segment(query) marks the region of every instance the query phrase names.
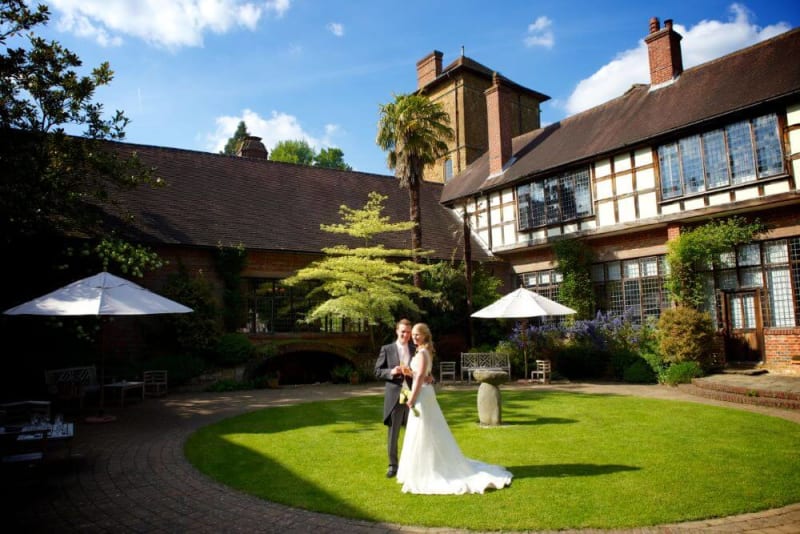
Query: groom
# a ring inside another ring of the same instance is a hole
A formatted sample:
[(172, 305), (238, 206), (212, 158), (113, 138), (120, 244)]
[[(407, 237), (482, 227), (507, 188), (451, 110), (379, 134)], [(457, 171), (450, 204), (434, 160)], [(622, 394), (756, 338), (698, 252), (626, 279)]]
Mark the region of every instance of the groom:
[(398, 440), (401, 427), (406, 423), (409, 411), (407, 405), (399, 403), (400, 392), (404, 384), (410, 388), (410, 378), (404, 378), (400, 365), (410, 366), (416, 347), (410, 342), (412, 329), (411, 321), (402, 318), (396, 325), (396, 332), (397, 338), (395, 342), (382, 346), (375, 367), (375, 377), (385, 381), (383, 417), (384, 423), (388, 428), (388, 450), (389, 466), (386, 475), (389, 479), (397, 474), (398, 458)]

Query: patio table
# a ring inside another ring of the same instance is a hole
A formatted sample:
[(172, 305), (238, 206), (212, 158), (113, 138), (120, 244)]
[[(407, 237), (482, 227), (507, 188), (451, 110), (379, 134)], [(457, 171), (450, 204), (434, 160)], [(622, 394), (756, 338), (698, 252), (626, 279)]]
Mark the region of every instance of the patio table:
[(141, 399), (144, 400), (144, 381), (130, 381), (122, 380), (124, 381), (114, 382), (105, 385), (104, 387), (111, 390), (119, 390), (120, 407), (124, 407), (124, 401), (126, 396), (126, 392), (130, 390), (139, 390)]

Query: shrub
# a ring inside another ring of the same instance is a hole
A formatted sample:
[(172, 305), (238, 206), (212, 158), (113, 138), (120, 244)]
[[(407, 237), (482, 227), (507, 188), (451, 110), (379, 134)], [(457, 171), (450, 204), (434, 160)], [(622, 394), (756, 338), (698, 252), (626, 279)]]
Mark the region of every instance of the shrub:
[(703, 372), (701, 367), (697, 362), (691, 361), (686, 361), (671, 365), (667, 368), (664, 374), (664, 383), (672, 386), (683, 383), (691, 383), (691, 379), (703, 376)]
[(643, 359), (639, 358), (625, 368), (622, 377), (625, 382), (630, 383), (652, 384), (656, 382), (656, 374), (648, 363)]
[(242, 333), (229, 333), (221, 336), (216, 346), (214, 360), (219, 365), (239, 365), (249, 360), (255, 354), (255, 349), (247, 336)]
[(601, 378), (605, 376), (609, 361), (609, 353), (598, 349), (584, 342), (577, 341), (573, 341), (562, 348), (557, 354), (558, 369), (559, 373), (571, 379)]
[(334, 367), (331, 371), (331, 376), (334, 383), (349, 383), (351, 374), (357, 370), (349, 363), (345, 363)]
[(663, 311), (658, 322), (658, 334), (659, 350), (665, 361), (672, 363), (695, 362), (699, 364), (701, 368), (707, 369), (711, 366), (713, 358), (713, 324), (709, 314), (684, 306), (680, 306)]

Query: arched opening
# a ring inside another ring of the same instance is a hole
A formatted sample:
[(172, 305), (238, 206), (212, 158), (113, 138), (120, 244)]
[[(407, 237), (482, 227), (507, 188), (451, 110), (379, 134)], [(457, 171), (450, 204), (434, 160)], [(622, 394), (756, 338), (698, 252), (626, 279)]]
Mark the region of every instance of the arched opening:
[(311, 384), (329, 382), (333, 381), (332, 371), (337, 367), (348, 364), (355, 367), (354, 363), (342, 356), (328, 352), (309, 350), (299, 351), (277, 355), (264, 361), (260, 366), (253, 371), (253, 377), (256, 378), (276, 371), (280, 373), (280, 384), (286, 385)]

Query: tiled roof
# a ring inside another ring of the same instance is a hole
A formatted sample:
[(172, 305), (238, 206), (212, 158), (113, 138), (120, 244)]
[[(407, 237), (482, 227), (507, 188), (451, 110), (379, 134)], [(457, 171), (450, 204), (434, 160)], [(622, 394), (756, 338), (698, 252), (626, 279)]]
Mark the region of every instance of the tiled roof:
[[(166, 182), (166, 187), (155, 189), (145, 186), (119, 194), (118, 201), (135, 216), (135, 230), (128, 234), (141, 242), (156, 244), (172, 244), (205, 247), (242, 244), (249, 249), (276, 251), (318, 252), (323, 248), (347, 242), (347, 236), (321, 231), (319, 225), (340, 223), (339, 206), (345, 205), (355, 209), (363, 207), (371, 190), (389, 196), (383, 213), (393, 222), (409, 220), (408, 191), (400, 188), (395, 177), (355, 172), (326, 169), (269, 161), (265, 159), (228, 156), (185, 150), (114, 142), (114, 148), (123, 152), (136, 152), (146, 166), (155, 168), (155, 175)], [(452, 258), (462, 258), (462, 249), (459, 245), (461, 222), (457, 216), (439, 203), (442, 185), (423, 182), (420, 194), (423, 229), (423, 248), (436, 250), (436, 258)], [(410, 248), (410, 231), (385, 235), (381, 240), (387, 248)], [(488, 259), (479, 244), (474, 242), (472, 250), (475, 260)]]
[[(494, 71), (480, 63), (466, 56), (460, 56), (442, 70), (441, 74), (422, 88), (422, 92), (427, 92), (431, 87), (437, 85), (439, 81), (447, 79), (460, 71), (465, 70), (470, 71), (486, 79), (490, 86)], [(516, 89), (517, 91), (527, 93), (537, 99), (540, 103), (551, 99), (548, 96), (518, 84), (502, 76), (508, 85)]]
[(673, 83), (653, 90), (647, 85), (635, 85), (623, 96), (540, 129), (519, 136), (513, 140), (514, 162), (503, 174), (488, 180), (488, 153), (484, 154), (464, 171), (445, 185), (442, 197), (443, 203), (497, 188), (580, 163), (630, 147), (639, 146), (672, 136), (677, 132), (757, 106), (768, 106), (800, 92), (800, 28), (710, 62), (685, 70)]

